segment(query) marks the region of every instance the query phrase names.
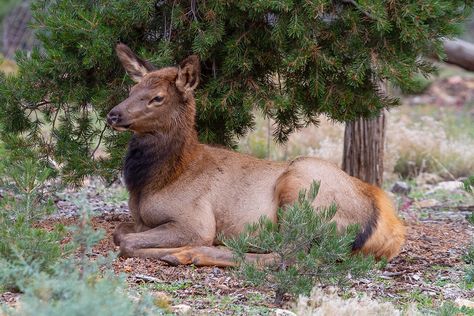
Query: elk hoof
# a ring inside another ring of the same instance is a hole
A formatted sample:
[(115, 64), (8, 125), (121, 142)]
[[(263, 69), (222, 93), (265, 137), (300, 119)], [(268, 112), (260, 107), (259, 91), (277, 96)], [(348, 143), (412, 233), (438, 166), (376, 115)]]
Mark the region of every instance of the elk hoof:
[(182, 264), (178, 258), (176, 256), (172, 255), (166, 255), (159, 259), (162, 261), (163, 261), (172, 266), (177, 266), (181, 264)]

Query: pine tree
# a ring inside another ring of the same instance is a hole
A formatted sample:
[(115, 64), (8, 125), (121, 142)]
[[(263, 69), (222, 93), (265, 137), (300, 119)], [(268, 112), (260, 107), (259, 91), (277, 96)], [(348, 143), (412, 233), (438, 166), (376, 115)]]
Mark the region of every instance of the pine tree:
[[(66, 181), (77, 183), (85, 176), (95, 174), (111, 179), (119, 170), (129, 133), (116, 134), (106, 127), (104, 118), (107, 112), (124, 98), (131, 83), (119, 64), (113, 49), (117, 42), (123, 42), (159, 67), (173, 65), (191, 53), (199, 54), (202, 61), (202, 81), (196, 94), (198, 111), (197, 126), (201, 140), (205, 142), (232, 145), (253, 126), (252, 110), (256, 108), (275, 120), (275, 139), (285, 141), (291, 132), (308, 124), (317, 124), (319, 115), (324, 114), (335, 121), (349, 121), (359, 117), (374, 117), (383, 109), (396, 105), (398, 100), (380, 94), (378, 84), (381, 80), (406, 89), (416, 84), (415, 74), (431, 74), (436, 68), (423, 57), (442, 54), (442, 38), (458, 34), (460, 23), (469, 15), (474, 0), (406, 0), (402, 1), (362, 0), (325, 0), (223, 1), (93, 0), (41, 0), (33, 4), (34, 30), (42, 46), (29, 54), (19, 53), (16, 58), (19, 65), (19, 75), (0, 79), (0, 121), (2, 138), (8, 149), (25, 148), (35, 149), (42, 161), (57, 166)], [(97, 148), (104, 148), (107, 154), (97, 155)]]
[[(320, 183), (314, 181), (308, 191), (304, 190), (300, 191), (298, 200), (294, 204), (278, 210), (278, 224), (274, 223), (266, 217), (262, 217), (258, 222), (247, 226), (246, 230), (237, 237), (223, 240), (224, 244), (232, 250), (239, 265), (239, 272), (251, 283), (258, 285), (273, 283), (275, 290), (275, 304), (281, 304), (284, 294), (288, 293), (308, 295), (317, 282), (326, 286), (332, 284), (343, 285), (348, 283), (349, 278), (355, 278), (365, 275), (370, 269), (374, 268), (374, 257), (367, 257), (359, 253), (352, 253), (352, 246), (360, 227), (353, 225), (339, 232), (333, 219), (337, 209), (335, 204), (316, 210), (311, 206), (319, 191)], [(264, 264), (246, 261), (247, 252), (268, 253), (273, 254), (273, 260)]]

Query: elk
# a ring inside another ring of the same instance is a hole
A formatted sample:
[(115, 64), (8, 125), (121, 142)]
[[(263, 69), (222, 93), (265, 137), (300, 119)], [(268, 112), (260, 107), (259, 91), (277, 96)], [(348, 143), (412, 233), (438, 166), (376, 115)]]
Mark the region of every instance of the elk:
[[(107, 116), (107, 123), (117, 131), (132, 131), (133, 135), (129, 143), (123, 170), (124, 180), (130, 194), (129, 205), (133, 223), (122, 223), (116, 228), (113, 238), (122, 256), (131, 257), (156, 258), (174, 265), (183, 264), (226, 266), (234, 265), (232, 251), (219, 245), (218, 235), (235, 236), (243, 231), (247, 223), (255, 222), (263, 215), (276, 223), (278, 209), (295, 201), (301, 189), (307, 189), (315, 179), (321, 182), (319, 193), (312, 205), (316, 208), (336, 203), (338, 210), (333, 220), (340, 230), (351, 224), (358, 224), (361, 229), (353, 245), (353, 250), (390, 259), (398, 254), (405, 239), (405, 229), (387, 195), (380, 189), (350, 176), (331, 163), (312, 157), (301, 157), (289, 162), (275, 162), (263, 160), (222, 148), (199, 143), (195, 125), (196, 108), (194, 94), (200, 78), (200, 62), (198, 56), (193, 55), (186, 58), (176, 67), (157, 69), (149, 62), (138, 57), (125, 44), (118, 44), (116, 48), (117, 55), (127, 73), (136, 83), (130, 90), (129, 97), (111, 110)], [(267, 260), (269, 254), (247, 254), (248, 260)]]

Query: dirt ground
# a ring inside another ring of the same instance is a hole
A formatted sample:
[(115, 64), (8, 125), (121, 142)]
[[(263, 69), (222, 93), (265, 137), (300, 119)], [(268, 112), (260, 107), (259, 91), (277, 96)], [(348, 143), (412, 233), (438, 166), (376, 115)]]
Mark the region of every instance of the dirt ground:
[[(393, 302), (404, 306), (413, 303), (426, 308), (434, 308), (447, 300), (453, 301), (458, 298), (473, 298), (474, 291), (463, 286), (464, 265), (462, 257), (474, 234), (473, 229), (462, 216), (444, 216), (443, 211), (431, 211), (432, 216), (421, 219), (414, 216), (412, 211), (403, 214), (407, 227), (407, 242), (399, 256), (386, 265), (383, 269), (372, 274), (370, 278), (356, 280), (348, 292), (352, 295), (366, 293), (380, 300)], [(139, 292), (145, 291), (170, 300), (170, 305), (183, 304), (191, 306), (194, 314), (232, 315), (241, 314), (250, 314), (254, 315), (271, 313), (277, 306), (272, 305), (274, 292), (271, 287), (265, 288), (253, 288), (237, 277), (231, 270), (211, 267), (170, 266), (157, 260), (132, 258), (117, 258), (113, 265), (116, 273), (125, 273), (131, 288)], [(94, 255), (105, 255), (110, 251), (116, 251), (111, 235), (118, 223), (131, 220), (127, 213), (113, 214), (107, 213), (93, 217), (92, 222), (93, 227), (105, 230), (105, 237), (94, 249)], [(46, 228), (51, 228), (59, 222), (66, 225), (74, 225), (77, 219), (73, 217), (45, 220), (41, 225)], [(12, 303), (18, 299), (18, 294), (8, 292), (1, 294), (1, 301)], [(293, 297), (288, 296), (284, 307), (290, 309), (294, 301)]]

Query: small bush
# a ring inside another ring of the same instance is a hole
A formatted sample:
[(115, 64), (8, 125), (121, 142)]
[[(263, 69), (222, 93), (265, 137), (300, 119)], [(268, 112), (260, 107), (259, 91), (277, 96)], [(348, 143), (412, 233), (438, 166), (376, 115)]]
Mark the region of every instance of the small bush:
[(0, 186), (6, 189), (0, 200), (0, 288), (23, 291), (19, 305), (15, 309), (0, 308), (0, 315), (41, 315), (157, 315), (163, 312), (153, 304), (153, 298), (147, 296), (139, 297), (134, 293), (129, 293), (124, 277), (115, 275), (111, 264), (116, 255), (94, 257), (91, 261), (92, 247), (104, 236), (103, 231), (96, 231), (90, 224), (91, 209), (84, 196), (75, 202), (83, 210), (78, 225), (69, 229), (72, 234), (71, 242), (66, 246), (59, 244), (67, 230), (62, 226), (49, 231), (35, 227), (36, 223), (54, 210), (54, 203), (48, 198), (53, 188), (48, 185), (48, 179), (51, 174), (50, 170), (39, 162), (28, 158), (16, 163), (10, 159), (4, 160), (0, 166), (1, 178)]
[(474, 244), (470, 243), (472, 244), (468, 247), (466, 254), (463, 257), (464, 262), (466, 263), (464, 281), (465, 279), (466, 284), (470, 285), (474, 284)]
[(445, 302), (436, 314), (440, 316), (460, 316), (458, 315), (474, 316), (474, 309), (464, 306), (458, 306), (451, 302)]
[(473, 192), (474, 184), (474, 176), (471, 176), (464, 180), (463, 183), (465, 191), (472, 193)]
[(24, 267), (33, 267), (37, 270), (46, 271), (59, 259), (63, 251), (60, 244), (65, 232), (64, 227), (60, 226), (50, 232), (33, 226), (41, 219), (54, 210), (53, 203), (50, 199), (46, 198), (46, 182), (51, 172), (38, 162), (31, 159), (26, 159), (18, 163), (7, 159), (2, 163), (0, 172), (1, 176), (0, 186), (6, 189), (0, 203), (0, 286), (10, 288), (17, 288), (30, 277), (33, 270)]
[[(268, 218), (261, 218), (258, 222), (248, 226), (245, 231), (236, 238), (224, 239), (224, 244), (233, 250), (236, 259), (240, 264), (240, 271), (248, 281), (257, 285), (266, 282), (274, 283), (276, 288), (275, 303), (280, 304), (285, 293), (308, 294), (316, 282), (327, 284), (333, 284), (344, 285), (349, 278), (365, 274), (373, 265), (373, 258), (352, 253), (352, 245), (359, 230), (357, 226), (351, 226), (342, 232), (338, 231), (335, 224), (332, 220), (336, 212), (335, 205), (315, 211), (311, 204), (316, 197), (319, 189), (319, 184), (314, 182), (308, 193), (304, 190), (300, 193), (298, 201), (286, 208), (278, 211), (279, 224), (272, 223)], [(245, 261), (245, 257), (247, 252), (271, 253), (275, 254), (275, 261), (265, 266)]]
[(123, 278), (118, 278), (111, 272), (101, 275), (97, 272), (83, 275), (76, 271), (70, 272), (66, 267), (62, 266), (57, 268), (53, 275), (42, 273), (36, 274), (30, 285), (26, 287), (18, 310), (9, 312), (10, 315), (38, 316), (85, 315), (141, 315), (146, 314), (139, 306), (135, 306), (128, 295), (125, 283), (123, 282)]
[(19, 305), (16, 309), (9, 309), (5, 311), (7, 315), (37, 316), (88, 315), (117, 315), (122, 316), (131, 315), (157, 315), (162, 314), (162, 310), (153, 305), (153, 298), (146, 296), (140, 297), (135, 293), (129, 293), (123, 274), (118, 276), (114, 274), (112, 264), (115, 254), (97, 257), (91, 260), (92, 248), (103, 236), (103, 231), (95, 230), (90, 226), (88, 205), (84, 199), (76, 203), (84, 206), (78, 226), (72, 228), (73, 233), (72, 246), (78, 251), (68, 258), (60, 261), (47, 273), (39, 269), (37, 265), (26, 262), (19, 263), (14, 267), (30, 272), (30, 281), (22, 285), (21, 289), (24, 293), (21, 298)]

